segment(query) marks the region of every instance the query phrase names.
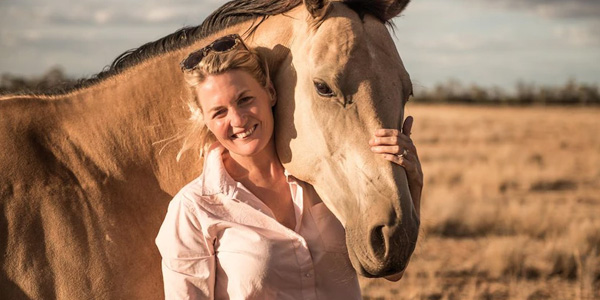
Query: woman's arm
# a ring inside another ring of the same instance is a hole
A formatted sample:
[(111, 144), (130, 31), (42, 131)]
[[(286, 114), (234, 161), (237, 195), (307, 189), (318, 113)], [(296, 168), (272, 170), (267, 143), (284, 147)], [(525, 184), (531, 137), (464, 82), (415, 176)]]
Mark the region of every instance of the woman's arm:
[[(372, 151), (380, 154), (386, 159), (403, 167), (406, 171), (410, 193), (417, 216), (420, 218), (420, 203), (423, 184), (423, 174), (420, 162), (415, 145), (410, 137), (414, 118), (408, 115), (402, 127), (402, 131), (395, 129), (378, 129), (375, 133), (375, 135), (369, 142)], [(386, 279), (393, 281), (399, 281), (405, 272), (403, 271), (397, 274), (386, 277)]]

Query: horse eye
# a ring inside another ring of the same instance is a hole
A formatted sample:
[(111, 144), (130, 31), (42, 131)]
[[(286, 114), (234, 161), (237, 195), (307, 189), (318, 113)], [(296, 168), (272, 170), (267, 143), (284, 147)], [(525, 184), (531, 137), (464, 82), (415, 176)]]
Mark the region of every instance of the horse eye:
[(325, 97), (332, 97), (335, 95), (331, 88), (325, 83), (316, 81), (315, 80), (314, 85), (316, 90), (319, 95)]

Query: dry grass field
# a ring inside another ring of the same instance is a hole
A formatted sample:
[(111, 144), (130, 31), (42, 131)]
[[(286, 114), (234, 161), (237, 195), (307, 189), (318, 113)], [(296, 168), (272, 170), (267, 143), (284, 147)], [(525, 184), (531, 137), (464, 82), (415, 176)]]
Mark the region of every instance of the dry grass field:
[(425, 175), (422, 214), (422, 231), (417, 249), (404, 278), (396, 283), (379, 280), (360, 279), (365, 299), (528, 299), (600, 299), (600, 107), (500, 107), (445, 105), (428, 105), (409, 103), (406, 113), (415, 116), (413, 138), (419, 150)]

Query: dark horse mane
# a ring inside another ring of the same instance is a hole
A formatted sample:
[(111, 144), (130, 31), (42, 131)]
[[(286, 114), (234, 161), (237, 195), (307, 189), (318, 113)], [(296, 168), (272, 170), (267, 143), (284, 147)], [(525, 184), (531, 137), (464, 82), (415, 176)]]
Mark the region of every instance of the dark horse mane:
[[(205, 37), (231, 26), (253, 19), (259, 20), (248, 30), (249, 34), (268, 17), (286, 12), (301, 4), (304, 0), (231, 0), (209, 15), (199, 26), (184, 27), (169, 35), (152, 42), (147, 43), (137, 48), (126, 51), (117, 57), (110, 66), (105, 67), (101, 72), (91, 77), (79, 80), (73, 87), (59, 87), (53, 91), (44, 93), (49, 95), (63, 94), (94, 85), (103, 80), (113, 76), (152, 57), (188, 46)], [(384, 18), (385, 8), (382, 2), (366, 0), (341, 0), (345, 4), (358, 13), (362, 20), (366, 14), (370, 14), (389, 24)]]

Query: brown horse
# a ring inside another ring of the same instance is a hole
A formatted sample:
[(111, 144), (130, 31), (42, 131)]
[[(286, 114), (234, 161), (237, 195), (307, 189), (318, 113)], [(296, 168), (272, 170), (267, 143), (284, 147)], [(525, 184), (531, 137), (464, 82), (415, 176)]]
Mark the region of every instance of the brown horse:
[(411, 83), (385, 24), (404, 9), (409, 0), (347, 1), (302, 0), (239, 0), (225, 4), (200, 26), (184, 29), (119, 57), (110, 69), (82, 83), (80, 87), (51, 95), (8, 96), (0, 99), (0, 235), (1, 264), (0, 291), (8, 299), (153, 299), (162, 297), (160, 257), (153, 243), (171, 197), (202, 170), (191, 155), (178, 164), (175, 159), (179, 143), (164, 144), (160, 142), (177, 135), (188, 114), (182, 100), (187, 94), (178, 63), (189, 53), (217, 37), (234, 32), (242, 34), (250, 46), (256, 47), (266, 56), (278, 94), (275, 138), (280, 159), (292, 175), (313, 185), (325, 203), (345, 226), (349, 255), (356, 271), (365, 276), (382, 277), (404, 269), (415, 247), (419, 225), (410, 196), (404, 170), (373, 154), (367, 142), (376, 128), (398, 128), (402, 121), (404, 104), (411, 92)]

